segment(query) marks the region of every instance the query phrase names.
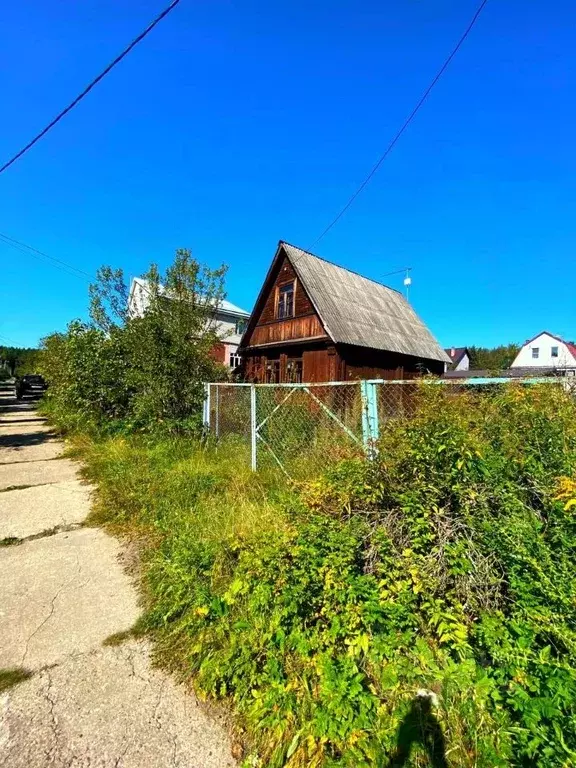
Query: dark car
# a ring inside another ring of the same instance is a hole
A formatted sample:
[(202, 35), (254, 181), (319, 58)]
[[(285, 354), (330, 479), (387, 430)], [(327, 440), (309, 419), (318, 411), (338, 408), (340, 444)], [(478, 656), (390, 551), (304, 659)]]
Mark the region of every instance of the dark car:
[(38, 374), (28, 374), (17, 378), (15, 387), (16, 393), (16, 398), (20, 401), (24, 396), (39, 397), (44, 393), (47, 388), (47, 384), (42, 376)]

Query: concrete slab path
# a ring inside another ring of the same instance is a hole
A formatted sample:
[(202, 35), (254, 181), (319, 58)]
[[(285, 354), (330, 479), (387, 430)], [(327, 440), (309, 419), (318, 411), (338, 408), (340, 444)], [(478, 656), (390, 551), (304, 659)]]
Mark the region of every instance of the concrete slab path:
[(149, 642), (132, 640), (117, 646), (102, 645), (108, 636), (131, 628), (139, 614), (137, 593), (121, 563), (122, 545), (100, 529), (81, 526), (90, 508), (90, 488), (77, 477), (77, 464), (60, 457), (63, 447), (29, 405), (19, 404), (0, 392), (0, 546), (0, 638), (0, 669), (25, 668), (32, 676), (0, 695), (0, 768), (176, 768), (225, 768), (235, 766), (229, 738), (220, 717), (206, 712), (191, 693), (151, 665)]

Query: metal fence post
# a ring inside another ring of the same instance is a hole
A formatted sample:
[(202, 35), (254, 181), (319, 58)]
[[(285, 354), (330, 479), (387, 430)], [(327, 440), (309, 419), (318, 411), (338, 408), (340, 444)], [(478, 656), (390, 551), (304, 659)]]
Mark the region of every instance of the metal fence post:
[(216, 386), (215, 390), (216, 394), (215, 401), (215, 434), (217, 439), (219, 438), (220, 424), (219, 415), (220, 387)]
[(211, 391), (210, 387), (210, 383), (205, 383), (205, 397), (203, 407), (203, 423), (206, 430), (210, 430), (210, 395)]
[(250, 414), (250, 424), (251, 446), (251, 467), (254, 472), (257, 468), (257, 439), (256, 428), (257, 422), (256, 405), (257, 401), (256, 388), (256, 384), (251, 384), (250, 395), (250, 401), (251, 405)]
[(379, 438), (378, 406), (377, 401), (377, 383), (369, 381), (363, 380), (360, 383), (362, 407), (362, 430), (363, 444), (368, 458), (373, 459), (377, 452), (376, 444)]

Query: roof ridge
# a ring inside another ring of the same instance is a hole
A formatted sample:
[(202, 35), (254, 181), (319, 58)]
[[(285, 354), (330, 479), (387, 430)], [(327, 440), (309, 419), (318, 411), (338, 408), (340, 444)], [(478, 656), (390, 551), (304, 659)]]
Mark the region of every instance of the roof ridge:
[(372, 278), (366, 276), (358, 272), (347, 267), (342, 266), (323, 257), (321, 257), (307, 250), (286, 241), (280, 240), (278, 245), (287, 245), (330, 265), (360, 277), (381, 287), (384, 287), (391, 291), (397, 293), (404, 298), (402, 292)]

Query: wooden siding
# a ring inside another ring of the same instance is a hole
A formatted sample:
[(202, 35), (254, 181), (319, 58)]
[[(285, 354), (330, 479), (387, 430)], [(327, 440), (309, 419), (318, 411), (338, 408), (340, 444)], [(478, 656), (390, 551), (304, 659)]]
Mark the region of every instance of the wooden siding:
[(276, 321), (276, 313), (277, 291), (280, 286), (289, 282), (294, 281), (295, 285), (294, 306), (294, 316), (296, 317), (314, 313), (314, 308), (305, 291), (298, 281), (293, 267), (286, 257), (278, 262), (276, 274), (273, 278), (273, 283), (267, 297), (257, 322), (257, 325)]
[(344, 381), (364, 379), (380, 379), (389, 380), (414, 379), (425, 373), (443, 374), (443, 364), (437, 361), (423, 360), (393, 353), (384, 352), (367, 348), (338, 345), (321, 341), (307, 344), (298, 344), (248, 350), (244, 355), (246, 379), (264, 383), (268, 361), (279, 361), (280, 371), (280, 382), (287, 382), (287, 361), (293, 359), (302, 359), (302, 377), (304, 382), (313, 383), (320, 383), (324, 381)]
[(301, 317), (297, 317), (256, 326), (251, 335), (250, 342), (250, 346), (254, 346), (300, 339), (310, 339), (322, 337), (327, 338), (324, 330), (316, 314), (312, 314)]
[(339, 350), (343, 361), (342, 368), (342, 380), (372, 379), (413, 379), (423, 374), (430, 373), (441, 375), (444, 369), (444, 365), (441, 361), (423, 360), (410, 356), (367, 348), (344, 345), (339, 345)]
[(287, 382), (287, 364), (289, 360), (302, 360), (302, 378), (305, 383), (341, 380), (340, 369), (340, 358), (334, 346), (321, 343), (305, 345), (288, 345), (281, 347), (248, 351), (244, 357), (246, 379), (250, 381), (265, 382), (266, 365), (272, 361), (279, 361), (280, 367), (280, 382)]

